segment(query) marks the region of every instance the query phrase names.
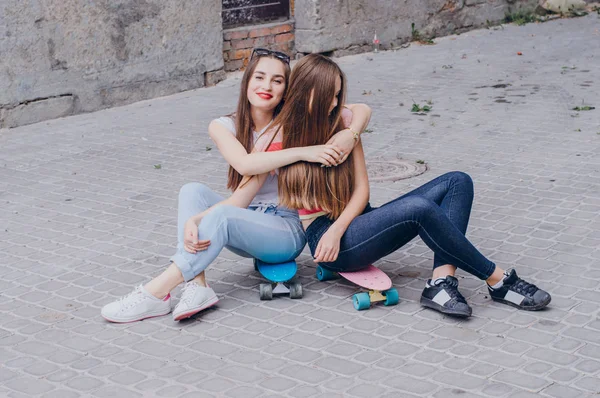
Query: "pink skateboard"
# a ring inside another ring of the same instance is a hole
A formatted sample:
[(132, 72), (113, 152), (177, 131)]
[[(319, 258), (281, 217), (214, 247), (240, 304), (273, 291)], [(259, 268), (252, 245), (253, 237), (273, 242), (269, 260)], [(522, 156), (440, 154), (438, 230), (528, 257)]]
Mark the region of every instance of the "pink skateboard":
[[(357, 293), (353, 295), (353, 304), (356, 310), (362, 310), (370, 308), (371, 303), (380, 302), (387, 306), (398, 304), (399, 298), (398, 293), (396, 289), (392, 287), (392, 283), (390, 279), (384, 272), (373, 266), (369, 265), (366, 269), (353, 272), (341, 272), (337, 274), (343, 278), (363, 288), (369, 289), (368, 292)], [(318, 265), (316, 272), (317, 279), (324, 281), (332, 279), (336, 277), (336, 273), (328, 270)]]

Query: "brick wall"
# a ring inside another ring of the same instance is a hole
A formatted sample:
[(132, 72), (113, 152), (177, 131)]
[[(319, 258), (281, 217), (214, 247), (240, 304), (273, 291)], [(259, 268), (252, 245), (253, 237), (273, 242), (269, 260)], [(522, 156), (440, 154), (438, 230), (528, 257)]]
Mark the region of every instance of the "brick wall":
[(258, 47), (268, 48), (272, 50), (282, 51), (292, 56), (295, 54), (294, 37), (294, 21), (281, 22), (230, 29), (223, 31), (223, 55), (225, 71), (233, 71), (243, 69), (247, 64), (253, 48)]

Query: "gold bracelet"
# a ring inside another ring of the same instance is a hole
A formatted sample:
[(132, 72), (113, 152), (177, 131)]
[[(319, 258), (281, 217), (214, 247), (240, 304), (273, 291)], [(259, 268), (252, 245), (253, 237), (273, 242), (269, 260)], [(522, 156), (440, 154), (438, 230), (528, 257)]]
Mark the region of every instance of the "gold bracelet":
[(360, 133), (359, 133), (355, 131), (349, 127), (347, 128), (353, 135), (353, 139), (356, 141), (358, 141), (360, 137)]

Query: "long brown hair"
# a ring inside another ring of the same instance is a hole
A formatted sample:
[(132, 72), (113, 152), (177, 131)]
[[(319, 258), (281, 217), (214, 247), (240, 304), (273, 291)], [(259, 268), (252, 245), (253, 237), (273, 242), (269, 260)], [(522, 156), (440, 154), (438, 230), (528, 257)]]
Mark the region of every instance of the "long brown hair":
[[(247, 93), (250, 80), (255, 71), (260, 59), (267, 57), (275, 59), (281, 62), (284, 66), (284, 75), (286, 86), (282, 96), (285, 98), (287, 91), (290, 74), (290, 65), (284, 62), (272, 55), (257, 55), (250, 59), (242, 78), (237, 108), (235, 113), (229, 116), (234, 119), (237, 139), (244, 147), (249, 154), (253, 150), (254, 144), (253, 132), (254, 128), (251, 110), (251, 105), (248, 99)], [(227, 188), (233, 190), (237, 189), (244, 177), (231, 166), (229, 166)], [(278, 104), (274, 110), (274, 116), (279, 114), (285, 101), (283, 100)]]
[[(283, 148), (299, 147), (325, 144), (336, 132), (343, 129), (341, 114), (345, 99), (346, 89), (346, 79), (344, 74), (336, 63), (323, 55), (311, 54), (302, 58), (295, 66), (291, 74), (286, 102), (274, 123), (283, 129)], [(354, 182), (352, 177), (353, 159), (350, 155), (345, 162), (337, 167), (325, 168), (316, 163), (299, 162), (280, 169), (278, 187), (281, 204), (289, 208), (298, 209), (310, 209), (319, 208), (328, 213), (331, 219), (337, 219), (349, 201), (353, 190)], [(338, 76), (341, 80), (341, 89), (338, 95), (338, 105), (329, 113), (329, 109), (335, 94), (335, 83)]]

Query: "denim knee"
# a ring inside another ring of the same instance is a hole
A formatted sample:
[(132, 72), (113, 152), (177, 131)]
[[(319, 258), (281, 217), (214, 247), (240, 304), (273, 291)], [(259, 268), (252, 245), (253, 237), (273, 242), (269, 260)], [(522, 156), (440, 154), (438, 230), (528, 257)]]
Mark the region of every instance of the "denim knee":
[(223, 229), (227, 228), (228, 217), (231, 212), (231, 209), (238, 209), (234, 206), (228, 205), (220, 205), (213, 208), (201, 221), (199, 225), (200, 231), (204, 230), (211, 231), (218, 229), (216, 228)]
[(421, 216), (425, 216), (431, 213), (433, 207), (438, 207), (436, 203), (429, 199), (422, 196), (414, 195), (416, 196), (410, 196), (402, 199), (403, 204), (407, 207), (410, 212), (416, 216), (416, 218), (420, 218)]
[(463, 185), (465, 188), (472, 192), (473, 192), (473, 181), (472, 179), (467, 173), (459, 171), (453, 171), (446, 174), (448, 176), (457, 184)]
[(195, 182), (187, 183), (180, 188), (179, 195), (179, 199), (184, 198), (189, 198), (193, 196), (203, 196), (203, 193), (211, 191), (207, 186), (201, 183)]

